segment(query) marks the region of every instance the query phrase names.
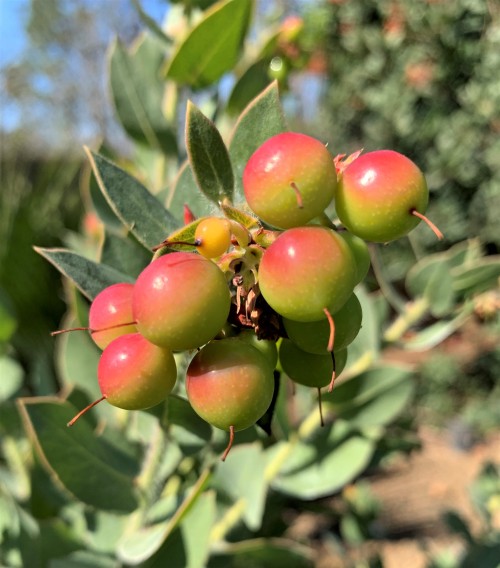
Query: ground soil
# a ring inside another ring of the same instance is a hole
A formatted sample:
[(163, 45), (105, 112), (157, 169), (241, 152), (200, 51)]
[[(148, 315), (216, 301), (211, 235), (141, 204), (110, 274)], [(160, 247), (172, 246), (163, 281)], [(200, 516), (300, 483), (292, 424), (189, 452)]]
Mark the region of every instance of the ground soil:
[(487, 461), (500, 463), (500, 434), (493, 435), (488, 439), (465, 452), (455, 448), (450, 434), (422, 427), (420, 434), (422, 449), (379, 478), (373, 479), (372, 490), (383, 505), (379, 522), (391, 539), (380, 542), (377, 547), (382, 557), (384, 568), (424, 568), (428, 562), (429, 556), (441, 550), (450, 549), (459, 552), (463, 543), (449, 534), (441, 516), (447, 511), (455, 511), (466, 519), (474, 532), (478, 533), (481, 529), (480, 520), (471, 502), (469, 488)]
[[(469, 488), (487, 462), (500, 463), (500, 432), (496, 432), (464, 451), (458, 448), (452, 431), (435, 429), (428, 426), (421, 426), (419, 430), (421, 449), (403, 457), (389, 467), (368, 478), (373, 492), (381, 504), (381, 510), (376, 522), (376, 531), (380, 538), (348, 551), (347, 555), (336, 548), (333, 539), (328, 539), (328, 533), (332, 531), (332, 515), (301, 514), (296, 518), (297, 524), (290, 527), (290, 536), (299, 540), (316, 539), (317, 547), (316, 568), (348, 568), (369, 566), (364, 561), (378, 554), (384, 568), (426, 568), (432, 557), (441, 552), (449, 551), (458, 557), (463, 549), (464, 543), (456, 536), (449, 533), (442, 516), (448, 511), (454, 511), (466, 519), (473, 532), (477, 534), (482, 530), (481, 521), (471, 502)], [(472, 319), (457, 333), (443, 343), (438, 349), (454, 356), (464, 367), (480, 355), (494, 348), (499, 338), (485, 332), (480, 323)], [(429, 353), (411, 353), (395, 348), (384, 352), (384, 359), (395, 362), (404, 362), (416, 368), (428, 357)], [(329, 503), (334, 510), (341, 497), (333, 497)]]
[[(433, 556), (444, 551), (449, 551), (459, 556), (464, 547), (461, 539), (449, 533), (441, 516), (448, 511), (454, 511), (462, 516), (477, 535), (481, 530), (481, 521), (470, 500), (469, 488), (486, 462), (500, 463), (500, 431), (466, 451), (457, 450), (449, 433), (423, 426), (419, 433), (423, 448), (396, 462), (382, 472), (368, 478), (373, 492), (382, 505), (377, 521), (376, 531), (382, 538), (364, 543), (358, 548), (352, 548), (347, 554), (341, 553), (324, 538), (331, 528), (331, 517), (327, 515), (302, 514), (297, 517), (295, 526), (290, 527), (289, 536), (301, 540), (318, 537), (315, 568), (347, 568), (367, 566), (361, 562), (378, 554), (382, 561), (383, 568), (425, 568)], [(331, 506), (335, 508), (336, 497), (331, 500)]]

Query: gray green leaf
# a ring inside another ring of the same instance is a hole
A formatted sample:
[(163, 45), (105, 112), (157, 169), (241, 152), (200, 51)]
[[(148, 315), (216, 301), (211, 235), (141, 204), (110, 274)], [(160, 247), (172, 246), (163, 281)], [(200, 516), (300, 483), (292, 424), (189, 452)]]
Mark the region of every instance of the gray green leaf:
[(276, 80), (254, 99), (245, 109), (239, 118), (232, 133), (229, 145), (229, 153), (235, 177), (235, 203), (244, 200), (243, 194), (242, 175), (247, 162), (251, 155), (270, 137), (288, 130), (279, 97), (278, 85)]
[(207, 118), (192, 102), (188, 101), (186, 117), (186, 144), (190, 165), (197, 184), (201, 191), (212, 201), (217, 204), (225, 199), (232, 199), (234, 180), (232, 168), (228, 153), (221, 136), (214, 123)]
[(139, 181), (110, 161), (102, 156), (87, 149), (87, 153), (100, 188), (114, 212), (125, 226), (145, 248), (150, 249), (163, 240), (165, 236), (180, 224)]
[(46, 249), (38, 247), (34, 247), (36, 251), (44, 257), (61, 272), (64, 276), (68, 277), (87, 298), (91, 300), (100, 292), (105, 288), (113, 284), (123, 282), (134, 282), (132, 277), (104, 264), (100, 264), (83, 257), (71, 251), (63, 249)]

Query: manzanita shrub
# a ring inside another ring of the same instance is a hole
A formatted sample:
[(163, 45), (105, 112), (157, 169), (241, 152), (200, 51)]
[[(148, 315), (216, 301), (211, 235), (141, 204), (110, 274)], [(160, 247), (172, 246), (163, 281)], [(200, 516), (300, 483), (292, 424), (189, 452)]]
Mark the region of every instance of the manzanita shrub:
[[(162, 97), (155, 74), (161, 68), (173, 85), (188, 84), (194, 90), (213, 84), (234, 65), (247, 30), (252, 1), (228, 0), (211, 7), (170, 54), (166, 66), (152, 37), (145, 37), (132, 54), (115, 44), (111, 55), (110, 78), (118, 117), (138, 145), (135, 176), (103, 154), (86, 149), (93, 174), (89, 194), (95, 211), (105, 226), (99, 257), (92, 259), (81, 250), (37, 248), (65, 277), (69, 312), (55, 341), (62, 389), (59, 395), (19, 399), (18, 406), (29, 445), (11, 405), (2, 416), (8, 468), (0, 470), (0, 508), (1, 562), (14, 566), (294, 566), (313, 566), (314, 550), (283, 536), (283, 505), (292, 500), (303, 504), (339, 491), (378, 460), (388, 426), (406, 406), (413, 393), (410, 368), (381, 361), (383, 343), (401, 341), (416, 348), (430, 348), (458, 328), (474, 308), (473, 296), (493, 286), (499, 270), (498, 258), (485, 260), (475, 243), (467, 243), (417, 262), (407, 276), (408, 301), (396, 303), (396, 318), (388, 318), (387, 302), (363, 284), (378, 243), (402, 238), (424, 218), (428, 197), (425, 177), (416, 164), (395, 151), (359, 152), (348, 157), (305, 134), (288, 131), (276, 81), (245, 103), (229, 134), (223, 133), (194, 102), (188, 102), (184, 119), (187, 160), (181, 164), (166, 191), (157, 191), (147, 167), (159, 155), (172, 161), (178, 142), (172, 117), (161, 113)], [(264, 62), (283, 45), (283, 29), (259, 56)], [(238, 90), (253, 66), (249, 65), (237, 78), (228, 109), (234, 114)], [(407, 337), (409, 327), (429, 317), (434, 323)], [(149, 94), (141, 114), (130, 92), (143, 93)], [(16, 393), (17, 387), (0, 391), (6, 401)], [(211, 60), (203, 56), (208, 41), (213, 48)], [(24, 456), (33, 450), (28, 468)]]

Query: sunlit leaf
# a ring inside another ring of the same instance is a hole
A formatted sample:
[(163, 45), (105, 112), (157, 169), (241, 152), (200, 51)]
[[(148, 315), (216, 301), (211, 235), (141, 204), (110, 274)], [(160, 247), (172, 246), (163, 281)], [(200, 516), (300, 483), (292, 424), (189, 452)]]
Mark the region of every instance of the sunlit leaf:
[[(322, 444), (315, 448), (309, 443), (300, 443), (295, 446), (290, 458), (284, 465), (279, 476), (271, 483), (274, 489), (301, 499), (315, 499), (329, 495), (338, 490), (351, 481), (365, 469), (374, 451), (374, 443), (370, 440), (360, 436), (351, 436), (338, 443)], [(302, 453), (306, 459), (302, 461)], [(301, 460), (304, 467), (300, 466)]]
[(232, 199), (234, 180), (232, 168), (228, 153), (221, 136), (214, 123), (207, 118), (193, 103), (188, 102), (186, 117), (186, 144), (190, 165), (197, 184), (201, 191), (212, 201), (217, 204), (225, 199)]
[(248, 527), (253, 530), (258, 530), (261, 526), (268, 486), (268, 482), (265, 477), (266, 459), (260, 443), (238, 445), (231, 450), (226, 461), (220, 463), (215, 472), (213, 482), (216, 487), (230, 495), (235, 502), (241, 499), (245, 500), (243, 517)]
[(278, 83), (275, 81), (254, 99), (248, 105), (240, 116), (232, 134), (229, 146), (229, 153), (235, 177), (235, 195), (234, 202), (237, 203), (244, 200), (242, 182), (243, 171), (249, 158), (268, 138), (288, 130), (279, 98)]
[(180, 45), (170, 61), (166, 72), (168, 77), (182, 84), (187, 84), (195, 88), (205, 87), (215, 82), (225, 73), (233, 68), (238, 58), (250, 21), (253, 4), (252, 0), (227, 0), (217, 4), (207, 11), (201, 21), (192, 29), (187, 37)]

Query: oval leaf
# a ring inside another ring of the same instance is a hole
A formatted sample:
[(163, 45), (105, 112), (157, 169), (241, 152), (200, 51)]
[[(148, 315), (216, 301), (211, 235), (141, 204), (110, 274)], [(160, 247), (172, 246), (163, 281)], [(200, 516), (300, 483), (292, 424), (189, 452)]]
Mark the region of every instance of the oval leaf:
[(102, 156), (85, 148), (100, 188), (112, 209), (126, 227), (144, 247), (150, 249), (163, 240), (165, 236), (179, 226), (178, 222), (144, 186), (140, 182), (113, 163)]
[(405, 349), (417, 351), (424, 351), (432, 348), (438, 345), (461, 327), (474, 310), (472, 304), (466, 303), (457, 316), (450, 320), (445, 320), (439, 321), (427, 327), (410, 338), (404, 341), (404, 345)]
[(68, 491), (81, 501), (99, 509), (130, 512), (137, 508), (138, 502), (133, 483), (133, 478), (123, 473), (125, 468), (116, 468), (110, 459), (109, 446), (97, 439), (89, 425), (83, 420), (70, 430), (65, 424), (76, 414), (76, 409), (69, 403), (55, 399), (32, 398), (19, 400), (19, 405), (27, 431), (40, 454), (46, 467), (50, 470)]
[(212, 84), (233, 68), (237, 61), (249, 25), (253, 3), (252, 0), (230, 0), (219, 3), (207, 12), (205, 16), (191, 32), (180, 46), (171, 60), (166, 73), (168, 77), (180, 83), (190, 85), (195, 88), (201, 88)]
[(202, 568), (206, 566), (210, 550), (210, 540), (211, 534), (216, 518), (216, 496), (214, 491), (207, 491), (198, 498), (186, 515), (180, 526), (187, 558), (186, 566), (194, 568)]
[(139, 564), (149, 558), (160, 549), (164, 549), (165, 545), (174, 540), (180, 524), (202, 494), (211, 475), (210, 469), (205, 469), (190, 490), (172, 517), (165, 522), (147, 527), (143, 527), (133, 533), (125, 534), (119, 543), (117, 549), (117, 556), (124, 562), (128, 564)]
[(268, 482), (265, 475), (266, 469), (266, 459), (260, 443), (238, 445), (232, 449), (226, 461), (218, 464), (214, 477), (214, 483), (215, 487), (229, 494), (235, 502), (241, 499), (245, 499), (245, 506), (243, 510), (243, 519), (250, 530), (258, 530), (261, 526), (268, 486)]
[(453, 288), (458, 292), (465, 294), (480, 293), (496, 286), (500, 277), (500, 255), (496, 255), (481, 259), (468, 266), (457, 267), (453, 272)]
[(110, 49), (109, 64), (110, 85), (114, 104), (119, 120), (128, 134), (139, 142), (166, 154), (177, 154), (176, 134), (162, 112), (165, 92), (164, 84), (158, 80), (158, 74), (163, 63), (165, 55), (165, 48), (151, 36), (145, 35), (132, 53), (129, 53), (119, 41), (114, 41)]
[(380, 365), (343, 382), (335, 386), (333, 393), (325, 393), (323, 396), (324, 401), (332, 404), (336, 412), (347, 412), (348, 408), (358, 407), (376, 398), (385, 392), (394, 388), (400, 383), (407, 382), (411, 374), (410, 369), (404, 366), (398, 365)]
[(431, 313), (437, 317), (445, 315), (453, 308), (454, 300), (454, 296), (453, 283), (450, 268), (445, 254), (439, 253), (423, 259), (411, 268), (406, 277), (406, 286), (409, 292), (415, 297), (422, 296), (427, 299)]
[(247, 162), (250, 157), (268, 138), (288, 130), (279, 97), (278, 84), (276, 80), (253, 100), (239, 117), (232, 134), (229, 146), (229, 153), (235, 177), (235, 202), (244, 201), (242, 182), (242, 175)]
[(7, 356), (2, 356), (0, 359), (0, 403), (6, 401), (15, 394), (21, 388), (23, 381), (24, 373), (23, 369), (19, 363), (13, 359)]
[(232, 90), (227, 103), (226, 110), (229, 115), (237, 115), (242, 112), (247, 105), (251, 102), (254, 97), (258, 96), (260, 92), (268, 86), (269, 82), (269, 59), (255, 61), (248, 67), (238, 79)]
[(228, 153), (221, 136), (214, 123), (207, 118), (192, 102), (188, 101), (186, 117), (186, 146), (190, 164), (197, 184), (200, 189), (209, 199), (217, 204), (226, 198), (231, 201), (233, 192), (234, 180), (232, 168)]
[(43, 256), (61, 272), (64, 276), (68, 277), (87, 298), (91, 300), (101, 291), (105, 288), (113, 284), (123, 282), (129, 282), (133, 283), (133, 278), (109, 266), (92, 261), (81, 256), (74, 252), (63, 249), (46, 249), (38, 247), (34, 247), (36, 252)]
[[(327, 444), (317, 448), (315, 459), (309, 462), (309, 466), (302, 468), (293, 468), (289, 474), (284, 473), (290, 465), (289, 461), (285, 463), (282, 472), (272, 483), (273, 488), (281, 492), (306, 500), (315, 499), (329, 495), (337, 491), (351, 481), (365, 469), (371, 458), (375, 447), (373, 442), (361, 436), (352, 436), (333, 446)], [(309, 453), (308, 444), (299, 443), (294, 448), (294, 454)], [(297, 457), (292, 454), (290, 462)]]
[(389, 424), (402, 412), (412, 398), (415, 386), (408, 375), (405, 380), (394, 385), (379, 394), (359, 407), (349, 409), (343, 412), (341, 411), (337, 414), (353, 428), (365, 428)]

